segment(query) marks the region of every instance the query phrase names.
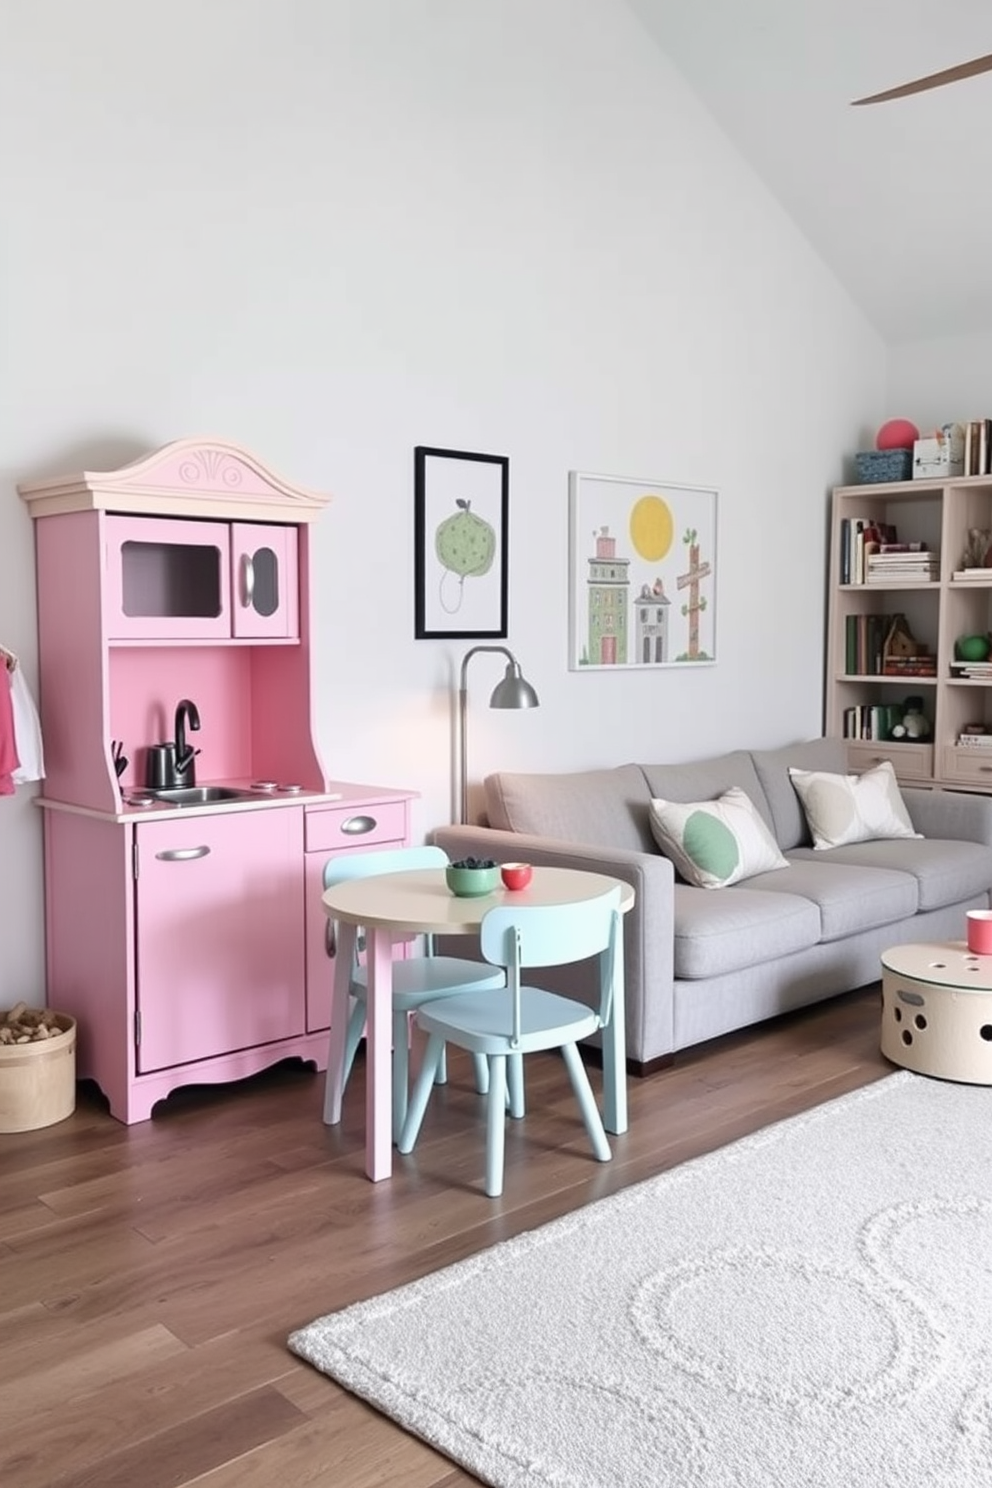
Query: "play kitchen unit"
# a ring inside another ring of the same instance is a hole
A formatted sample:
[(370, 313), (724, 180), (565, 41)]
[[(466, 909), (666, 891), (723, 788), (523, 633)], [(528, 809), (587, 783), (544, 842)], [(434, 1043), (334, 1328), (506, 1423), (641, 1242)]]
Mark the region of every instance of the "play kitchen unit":
[(35, 521), (39, 621), (40, 707), (47, 771), (43, 792), (48, 1000), (78, 1020), (78, 1075), (96, 1080), (120, 1121), (141, 1121), (177, 1086), (236, 1080), (292, 1055), (326, 1066), (333, 971), (321, 898), (323, 867), (331, 854), (408, 843), (411, 792), (329, 781), (313, 738), (309, 528), (328, 498), (287, 484), (241, 447), (209, 439), (174, 442), (122, 469), (21, 484), (19, 490)]

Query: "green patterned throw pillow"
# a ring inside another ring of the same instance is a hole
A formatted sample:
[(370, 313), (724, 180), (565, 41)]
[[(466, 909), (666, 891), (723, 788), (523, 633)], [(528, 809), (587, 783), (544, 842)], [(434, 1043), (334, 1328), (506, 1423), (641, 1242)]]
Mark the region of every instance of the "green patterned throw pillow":
[(715, 800), (690, 804), (652, 798), (650, 809), (651, 829), (661, 851), (672, 860), (680, 875), (693, 886), (704, 888), (724, 887), (759, 873), (789, 866), (769, 829), (746, 793), (738, 787), (731, 787)]

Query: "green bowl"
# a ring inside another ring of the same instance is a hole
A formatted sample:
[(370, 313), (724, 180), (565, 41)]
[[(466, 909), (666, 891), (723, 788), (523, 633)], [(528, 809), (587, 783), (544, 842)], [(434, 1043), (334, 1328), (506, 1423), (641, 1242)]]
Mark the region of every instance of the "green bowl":
[(457, 897), (479, 897), (493, 892), (500, 884), (499, 866), (488, 868), (468, 868), (449, 866), (446, 870), (446, 880), (450, 892)]

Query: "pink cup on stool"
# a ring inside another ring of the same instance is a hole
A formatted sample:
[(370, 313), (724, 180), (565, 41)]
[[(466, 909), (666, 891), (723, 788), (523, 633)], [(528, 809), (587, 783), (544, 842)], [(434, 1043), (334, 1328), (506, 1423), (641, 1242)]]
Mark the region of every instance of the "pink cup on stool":
[(992, 955), (992, 911), (967, 911), (967, 942), (970, 952), (981, 955)]
[[(533, 871), (531, 865), (526, 863), (506, 863), (501, 866), (501, 875), (504, 886), (510, 891), (521, 890), (527, 887), (531, 880)], [(990, 942), (992, 942), (992, 927), (990, 927)]]

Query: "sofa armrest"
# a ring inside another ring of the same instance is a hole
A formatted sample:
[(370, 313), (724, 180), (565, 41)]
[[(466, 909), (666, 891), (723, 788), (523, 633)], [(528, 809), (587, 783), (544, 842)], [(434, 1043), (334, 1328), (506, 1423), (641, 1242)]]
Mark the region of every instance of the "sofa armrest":
[(992, 847), (992, 797), (948, 791), (901, 787), (901, 792), (915, 830), (930, 838), (971, 841)]
[[(518, 861), (604, 873), (630, 884), (635, 892), (635, 903), (624, 919), (627, 1058), (640, 1064), (674, 1050), (673, 966), (674, 950), (674, 871), (671, 861), (659, 854), (577, 843), (469, 825), (439, 827), (430, 836), (454, 860), (467, 856), (489, 857), (497, 861)], [(587, 967), (580, 977), (578, 968), (561, 968), (561, 974), (548, 977), (558, 983), (555, 989), (578, 997), (595, 1007), (598, 997), (598, 983)], [(650, 1023), (650, 1039), (645, 1037)]]

